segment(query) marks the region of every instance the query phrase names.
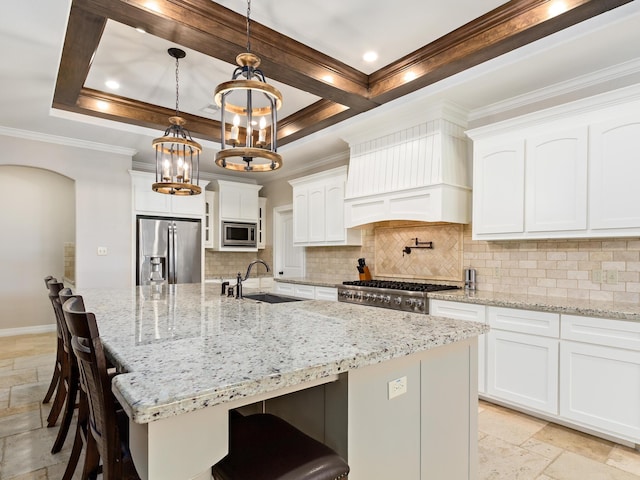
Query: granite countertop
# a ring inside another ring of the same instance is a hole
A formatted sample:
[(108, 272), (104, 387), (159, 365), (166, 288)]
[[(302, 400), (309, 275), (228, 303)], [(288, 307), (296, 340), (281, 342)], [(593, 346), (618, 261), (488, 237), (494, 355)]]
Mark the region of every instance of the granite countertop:
[(552, 312), (557, 313), (636, 321), (640, 321), (640, 305), (631, 303), (596, 301), (547, 296), (519, 295), (481, 291), (469, 292), (463, 290), (430, 292), (427, 296), (431, 299), (436, 299), (495, 306)]
[(350, 370), (471, 338), (485, 332), (487, 327), (481, 324), (343, 303), (312, 300), (277, 304), (270, 304), (220, 295), (216, 284), (180, 284), (153, 290), (151, 286), (112, 290), (93, 289), (77, 292), (83, 295), (87, 309), (96, 314), (103, 344), (113, 361), (126, 372), (114, 378), (112, 389), (132, 420), (137, 423), (145, 423), (237, 399), (274, 391), (281, 388), (323, 378)]

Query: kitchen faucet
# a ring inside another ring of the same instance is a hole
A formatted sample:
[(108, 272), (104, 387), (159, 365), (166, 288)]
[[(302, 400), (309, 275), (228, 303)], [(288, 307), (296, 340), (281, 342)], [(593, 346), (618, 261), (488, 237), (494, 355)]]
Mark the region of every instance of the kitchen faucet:
[(260, 263), (265, 266), (267, 272), (270, 272), (270, 268), (268, 264), (264, 261), (260, 259), (256, 259), (249, 264), (245, 277), (243, 279), (240, 272), (238, 272), (236, 280), (237, 280), (236, 287), (236, 298), (243, 298), (242, 293), (242, 282), (248, 279), (252, 269), (255, 264)]

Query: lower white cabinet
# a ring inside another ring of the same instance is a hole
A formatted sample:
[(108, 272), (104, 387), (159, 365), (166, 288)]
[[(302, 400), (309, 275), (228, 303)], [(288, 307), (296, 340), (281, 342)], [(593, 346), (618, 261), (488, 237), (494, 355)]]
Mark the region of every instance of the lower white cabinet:
[(559, 325), (560, 319), (558, 314), (499, 307), (487, 307), (487, 318), (491, 329), (488, 335), (487, 382), (487, 393), (491, 396), (540, 411), (553, 414), (558, 414), (558, 379)]
[(562, 331), (563, 339), (560, 352), (560, 415), (583, 426), (589, 427), (619, 437), (628, 439), (634, 443), (640, 443), (640, 323), (597, 318), (562, 315)]
[(337, 301), (337, 288), (333, 287), (313, 286), (314, 285), (280, 282), (274, 282), (274, 289), (275, 293), (299, 298), (310, 299)]
[(488, 384), (487, 393), (491, 396), (544, 412), (554, 414), (558, 414), (558, 339), (549, 338), (519, 333), (497, 330), (491, 330), (488, 335), (488, 347), (487, 376)]
[[(486, 323), (486, 307), (482, 305), (459, 302), (445, 301), (433, 299), (429, 301), (429, 314), (433, 316), (439, 316), (446, 317), (458, 320), (463, 320), (482, 323)], [(486, 351), (487, 335), (483, 334), (478, 337), (478, 392), (484, 394), (486, 391)]]

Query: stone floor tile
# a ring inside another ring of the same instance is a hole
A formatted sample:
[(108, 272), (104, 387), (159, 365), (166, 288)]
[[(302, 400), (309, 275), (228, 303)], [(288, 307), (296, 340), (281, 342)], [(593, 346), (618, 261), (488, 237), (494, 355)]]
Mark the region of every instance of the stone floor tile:
[(634, 474), (640, 477), (640, 451), (619, 445), (616, 445), (612, 450), (606, 463), (620, 469)]
[[(46, 469), (39, 469), (39, 470), (11, 477), (9, 480), (47, 480), (51, 479), (51, 480), (55, 479), (56, 480), (62, 477), (48, 477)], [(5, 480), (5, 476), (1, 476), (0, 480)]]
[(0, 418), (0, 438), (7, 437), (18, 433), (30, 431), (38, 429), (43, 425), (40, 412), (36, 410), (26, 412)]
[(519, 447), (495, 437), (489, 435), (479, 442), (479, 478), (483, 480), (536, 480), (551, 461), (551, 460), (535, 453)]
[(69, 455), (71, 442), (61, 452), (54, 455), (49, 452), (57, 435), (57, 428), (43, 428), (5, 438), (5, 457), (3, 463), (3, 479), (34, 472), (67, 461)]
[(536, 453), (550, 459), (554, 459), (558, 457), (564, 450), (561, 448), (551, 444), (544, 442), (538, 440), (534, 438), (530, 438), (530, 439), (523, 443), (521, 447)]
[(8, 408), (10, 395), (10, 388), (0, 388), (0, 410), (7, 408)]
[(604, 463), (607, 459), (614, 445), (612, 442), (602, 439), (558, 425), (553, 424), (549, 424), (534, 435), (534, 438), (540, 441), (554, 445), (564, 449), (592, 459)]
[[(48, 467), (47, 468), (47, 472), (49, 480), (58, 479), (62, 478), (63, 475), (67, 466), (67, 457), (64, 462)], [(84, 461), (84, 452), (80, 456), (76, 469), (72, 478), (72, 480), (81, 480), (82, 474), (82, 469)]]
[(9, 407), (15, 407), (26, 404), (35, 403), (41, 403), (47, 391), (49, 384), (48, 382), (42, 382), (38, 383), (31, 383), (15, 386), (11, 388)]
[(28, 383), (33, 383), (37, 381), (37, 373), (34, 367), (31, 369), (17, 370), (13, 370), (9, 372), (0, 372), (0, 388), (5, 388)]
[[(4, 444), (5, 440), (4, 438), (0, 438), (0, 466), (2, 465), (4, 450)], [(0, 470), (0, 476), (1, 474), (1, 468)]]
[(9, 358), (7, 359), (0, 359), (0, 369), (7, 368), (12, 369), (13, 367), (13, 358)]
[(637, 476), (627, 472), (575, 453), (567, 451), (562, 454), (550, 465), (544, 471), (545, 474), (559, 480), (638, 480)]
[(37, 375), (37, 381), (42, 382), (46, 381), (49, 385), (53, 376), (55, 366), (53, 364), (45, 366), (40, 366), (36, 367)]
[(54, 366), (56, 358), (56, 355), (51, 353), (43, 353), (45, 354), (32, 355), (20, 357), (14, 359), (14, 369), (18, 369), (33, 368), (41, 366)]
[(478, 423), (480, 431), (499, 438), (515, 445), (520, 445), (537, 432), (546, 426), (547, 422), (515, 412), (508, 412), (503, 409), (488, 408), (479, 415)]
[(24, 404), (13, 407), (8, 407), (0, 410), (0, 418), (8, 417), (10, 416), (19, 414), (31, 411), (39, 411), (40, 407), (39, 403), (27, 403), (29, 404)]

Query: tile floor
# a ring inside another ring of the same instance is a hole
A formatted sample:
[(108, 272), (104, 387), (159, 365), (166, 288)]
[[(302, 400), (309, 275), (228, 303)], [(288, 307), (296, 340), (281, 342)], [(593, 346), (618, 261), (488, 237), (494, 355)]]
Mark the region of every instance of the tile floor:
[[(543, 421), (481, 401), (479, 419), (479, 480), (640, 480), (640, 452), (616, 444)], [(0, 337), (0, 480), (58, 480), (62, 476), (72, 441), (69, 436), (63, 451), (55, 455), (49, 453), (57, 432), (56, 428), (43, 428), (50, 406), (40, 404), (51, 378), (55, 349), (55, 334), (44, 334), (14, 337)]]

